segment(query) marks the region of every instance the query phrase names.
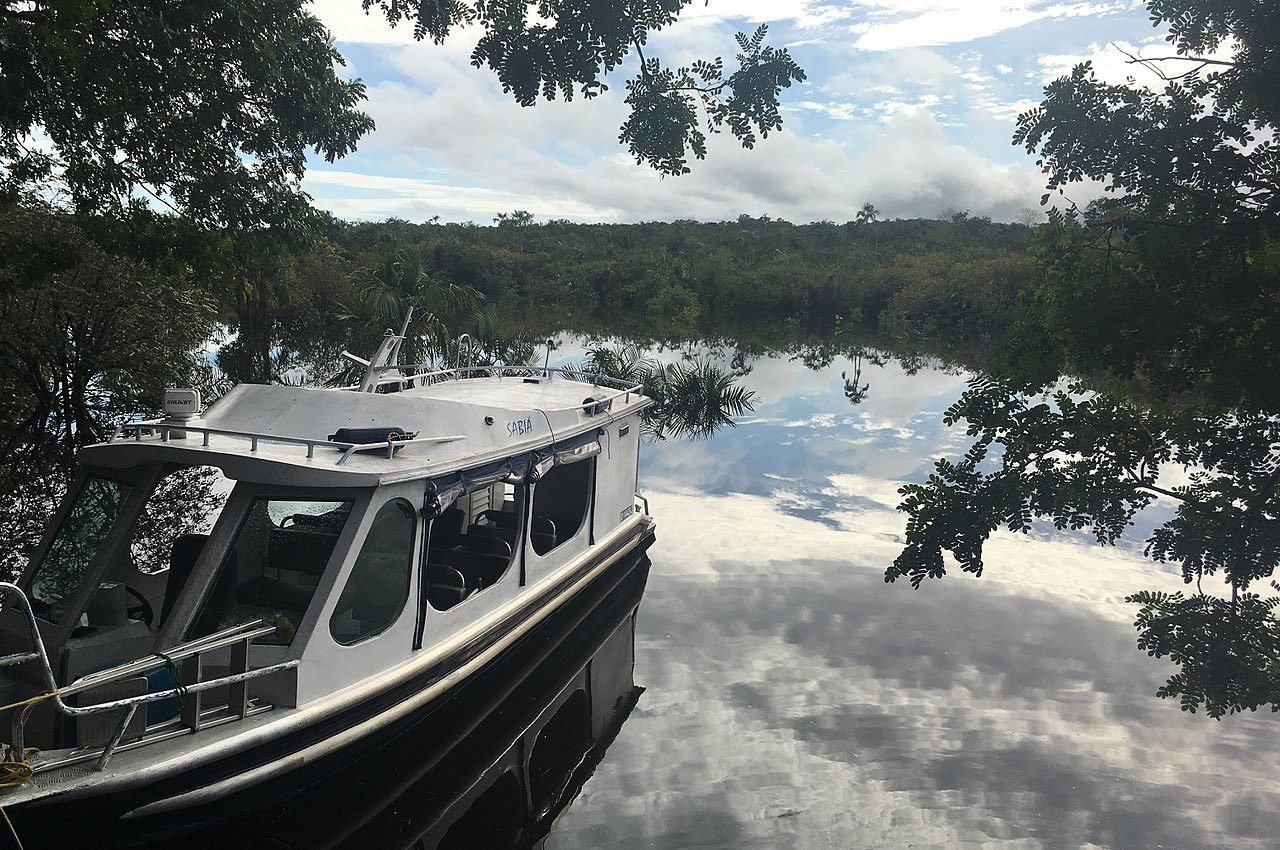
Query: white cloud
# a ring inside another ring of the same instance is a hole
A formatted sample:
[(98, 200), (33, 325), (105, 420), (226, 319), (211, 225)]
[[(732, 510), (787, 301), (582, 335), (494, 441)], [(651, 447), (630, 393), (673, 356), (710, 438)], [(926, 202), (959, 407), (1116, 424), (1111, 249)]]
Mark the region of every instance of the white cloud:
[[(411, 155), (450, 175), (447, 179), (373, 178), (360, 182), (348, 171), (308, 184), (319, 203), (342, 215), (379, 218), (389, 215), (487, 221), (497, 212), (521, 207), (542, 216), (587, 220), (626, 221), (689, 218), (724, 221), (742, 213), (778, 215), (793, 221), (848, 220), (861, 202), (871, 199), (887, 217), (932, 216), (951, 206), (1009, 221), (1041, 192), (1041, 176), (1029, 165), (998, 165), (948, 140), (929, 110), (940, 102), (937, 95), (879, 101), (880, 126), (850, 122), (850, 134), (840, 139), (803, 138), (791, 129), (772, 135), (751, 151), (743, 151), (732, 138), (712, 136), (708, 160), (695, 163), (693, 174), (666, 180), (634, 163), (612, 143), (624, 109), (612, 93), (592, 102), (522, 108), (489, 90), (486, 75), (419, 65), (416, 72), (437, 83), (430, 91), (396, 82), (372, 87), (368, 106), (380, 129), (364, 148), (365, 159)], [(804, 101), (801, 108), (838, 114), (838, 106)]]
[(830, 102), (798, 101), (789, 104), (784, 108), (806, 110), (819, 113), (833, 119), (840, 120), (855, 120), (859, 118), (862, 111), (857, 104), (849, 102)]
[[(802, 29), (811, 29), (847, 19), (856, 12), (846, 5), (810, 0), (712, 0), (707, 3), (694, 2), (680, 13), (678, 24), (707, 26), (724, 23), (743, 22), (752, 24), (786, 22)], [(325, 23), (337, 42), (405, 45), (414, 43), (412, 27), (402, 24), (392, 28), (377, 8), (367, 15), (356, 1), (350, 0), (312, 0), (311, 11)]]
[(1028, 165), (997, 165), (960, 146), (949, 142), (935, 118), (922, 110), (916, 110), (902, 115), (890, 122), (889, 129), (879, 142), (860, 155), (857, 160), (871, 177), (865, 180), (862, 197), (869, 198), (888, 215), (933, 217), (949, 205), (1009, 221), (1021, 208), (1031, 204), (1040, 190), (1041, 175)]
[(938, 96), (930, 94), (924, 94), (910, 102), (899, 100), (888, 100), (877, 102), (871, 107), (871, 111), (879, 116), (880, 121), (887, 122), (898, 116), (914, 114), (939, 104), (940, 100)]
[(1100, 3), (1074, 2), (1050, 5), (1034, 0), (861, 0), (872, 20), (852, 26), (850, 31), (859, 36), (854, 45), (861, 49), (882, 51), (901, 48), (964, 43), (987, 37), (1040, 20), (1110, 14), (1129, 8), (1130, 4), (1121, 0)]
[(1022, 98), (1011, 101), (1006, 101), (992, 95), (981, 95), (971, 100), (971, 107), (974, 111), (983, 113), (988, 117), (999, 122), (1002, 127), (1011, 127), (1014, 119), (1022, 113), (1039, 105), (1039, 100), (1028, 98)]
[(1041, 82), (1047, 83), (1061, 76), (1070, 74), (1075, 66), (1086, 61), (1091, 62), (1096, 73), (1103, 81), (1114, 84), (1126, 84), (1130, 79), (1145, 85), (1151, 85), (1158, 82), (1158, 77), (1140, 65), (1131, 63), (1128, 55), (1136, 55), (1140, 49), (1126, 40), (1104, 44), (1092, 44), (1083, 53), (1067, 54), (1044, 54), (1036, 58)]
[[(989, 573), (980, 581), (954, 576), (918, 591), (879, 582), (884, 566), (902, 548), (885, 536), (890, 510), (868, 515), (875, 526), (844, 531), (780, 514), (777, 499), (650, 492), (661, 528), (637, 632), (637, 682), (650, 688), (574, 805), (557, 821), (557, 847), (718, 845), (785, 847), (801, 850), (836, 847), (1250, 846), (1265, 846), (1276, 793), (1272, 719), (1247, 714), (1216, 725), (1151, 695), (1168, 666), (1144, 658), (1133, 646), (1132, 608), (1120, 599), (1137, 587), (1180, 588), (1175, 578), (1145, 569), (1139, 560), (1099, 549), (1027, 540), (993, 542)], [(961, 765), (961, 782), (939, 783), (940, 764)], [(851, 498), (867, 482), (849, 481)]]
[(788, 49), (794, 49), (798, 47), (821, 44), (826, 43), (826, 36), (803, 39), (787, 42), (784, 46)]
[(912, 86), (923, 86), (933, 88), (944, 86), (958, 74), (959, 70), (953, 62), (934, 51), (921, 48), (905, 48), (864, 58), (826, 78), (821, 84), (822, 89), (835, 95), (851, 99), (864, 96), (868, 93), (897, 92)]
[(412, 28), (403, 24), (393, 28), (376, 8), (370, 14), (364, 12), (359, 3), (352, 0), (313, 0), (309, 11), (324, 23), (337, 42), (380, 44), (414, 44)]
[[(324, 197), (324, 206), (341, 217), (364, 219), (381, 219), (391, 217), (422, 219), (437, 215), (446, 220), (480, 220), (486, 222), (498, 213), (535, 205), (540, 216), (584, 220), (606, 219), (618, 216), (620, 210), (592, 206), (569, 198), (539, 197), (532, 199), (528, 195), (483, 187), (459, 185), (443, 181), (400, 177), (390, 177), (333, 169), (309, 169), (303, 187), (314, 195)], [(329, 188), (347, 190), (334, 193)]]
[[(872, 0), (843, 4), (797, 0), (694, 3), (684, 11), (691, 25), (673, 27), (655, 36), (651, 47), (673, 65), (732, 50), (731, 32), (743, 21), (778, 21), (777, 35), (808, 45), (810, 81), (783, 94), (786, 128), (745, 153), (731, 137), (711, 136), (708, 161), (691, 161), (692, 174), (668, 180), (635, 163), (615, 139), (626, 114), (621, 84), (594, 101), (554, 102), (523, 109), (501, 90), (493, 73), (469, 66), (470, 34), (439, 45), (419, 44), (344, 1), (324, 0), (315, 7), (341, 38), (383, 45), (375, 51), (352, 49), (370, 83), (367, 108), (379, 127), (339, 169), (313, 173), (307, 184), (319, 202), (339, 215), (488, 221), (498, 212), (527, 208), (541, 217), (617, 221), (687, 218), (722, 221), (744, 213), (776, 215), (793, 221), (848, 220), (861, 202), (870, 199), (888, 216), (933, 216), (950, 207), (1009, 221), (1037, 201), (1044, 182), (1024, 154), (1009, 147), (1012, 117), (1032, 105), (1041, 79), (1077, 57), (1064, 54), (1019, 59), (994, 47), (958, 52), (915, 45), (880, 51), (857, 50), (844, 32), (856, 17), (864, 18), (864, 37), (884, 40), (894, 27), (932, 27), (956, 14), (996, 30), (1027, 14), (1038, 19), (1106, 11), (1125, 3), (1050, 3), (1040, 0)], [(1012, 72), (1012, 66), (1042, 68), (1032, 80)], [(400, 182), (375, 183), (384, 174)]]
[(818, 27), (849, 18), (855, 12), (846, 5), (808, 0), (711, 0), (705, 3), (694, 2), (681, 12), (680, 21), (710, 23), (740, 21), (763, 23), (787, 21), (805, 29)]

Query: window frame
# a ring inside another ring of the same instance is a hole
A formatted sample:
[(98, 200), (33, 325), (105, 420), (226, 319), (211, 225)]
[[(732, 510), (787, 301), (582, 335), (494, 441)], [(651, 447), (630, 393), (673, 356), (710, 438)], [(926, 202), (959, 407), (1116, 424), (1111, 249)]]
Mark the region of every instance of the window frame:
[(128, 485), (131, 489), (83, 575), (77, 590), (65, 598), (64, 609), (72, 615), (55, 622), (36, 616), (36, 622), (42, 638), (52, 657), (76, 629), (95, 592), (121, 547), (126, 546), (139, 516), (162, 474), (162, 463), (142, 462), (132, 466), (113, 467), (99, 466), (81, 466), (49, 523), (45, 527), (40, 543), (15, 583), (28, 595), (31, 583), (90, 476)]
[[(371, 503), (365, 511), (370, 517), (360, 539), (360, 545), (349, 552), (350, 567), (341, 571), (341, 589), (339, 589), (337, 575), (329, 592), (334, 601), (331, 605), (325, 604), (329, 634), (336, 645), (345, 648), (355, 647), (376, 639), (390, 631), (400, 622), (414, 597), (414, 581), (423, 524), (417, 507), (404, 495), (392, 495), (377, 505), (376, 510)], [(407, 506), (410, 522), (409, 539), (404, 568), (405, 577), (403, 598), (395, 615), (375, 631), (364, 634), (349, 642), (340, 640), (334, 632), (334, 618), (338, 615), (343, 596), (356, 578), (360, 560), (372, 536), (374, 525), (383, 511), (398, 502)]]
[(103, 470), (81, 470), (64, 499), (60, 510), (46, 531), (45, 538), (20, 577), (19, 586), (34, 605), (37, 601), (35, 590), (36, 580), (49, 558), (60, 533), (68, 523), (92, 480), (105, 481), (125, 488), (122, 497), (83, 570), (74, 589), (59, 599), (63, 605), (63, 615), (56, 620), (36, 612), (37, 620), (57, 631), (74, 631), (88, 602), (119, 547), (127, 530), (132, 537), (133, 526), (137, 525), (138, 508), (151, 496), (146, 485), (126, 475), (109, 475)]
[[(321, 504), (348, 504), (349, 508), (325, 562), (317, 574), (317, 581), (298, 620), (294, 625), (294, 632), (285, 643), (267, 642), (267, 638), (259, 638), (255, 646), (291, 647), (299, 636), (304, 622), (311, 618), (326, 577), (340, 554), (339, 546), (357, 508), (355, 499), (350, 496), (335, 498), (327, 494), (319, 497), (292, 494), (282, 497), (266, 494), (259, 494), (249, 499), (247, 506), (240, 512), (235, 531), (222, 549), (214, 571), (213, 580), (207, 583), (198, 604), (183, 633), (185, 640), (194, 640), (204, 636), (195, 632), (207, 604), (211, 598), (248, 526), (253, 512), (259, 503), (286, 502), (313, 502)], [(267, 519), (272, 528), (267, 530), (268, 539), (271, 530), (285, 528), (274, 523), (267, 507)], [(234, 607), (239, 607), (239, 590), (243, 585), (236, 583)], [(221, 626), (205, 633), (212, 634), (227, 626)], [(273, 569), (269, 564), (264, 564), (264, 569)]]
[[(470, 482), (470, 487), (463, 488), (447, 505), (442, 505), (439, 512), (424, 528), (419, 579), (422, 583), (421, 604), (425, 618), (447, 614), (460, 608), (464, 604), (496, 587), (510, 583), (509, 576), (516, 574), (518, 586), (524, 586), (523, 561), (524, 545), (528, 535), (528, 506), (530, 502), (527, 485), (523, 480), (518, 483), (509, 481), (507, 476), (499, 476), (482, 480)], [(511, 545), (511, 554), (503, 570), (492, 583), (472, 591), (457, 602), (445, 608), (438, 608), (429, 598), (427, 588), (428, 571), (431, 546), (441, 516), (460, 499), (469, 498), (472, 493), (481, 488), (494, 486), (499, 484), (512, 485), (515, 504), (514, 516), (516, 521), (515, 538)]]
[(534, 557), (541, 560), (547, 559), (567, 544), (577, 540), (585, 530), (588, 536), (588, 545), (594, 543), (594, 524), (593, 520), (599, 471), (598, 457), (595, 453), (586, 456), (566, 461), (557, 457), (556, 461), (549, 471), (528, 484), (529, 490), (527, 501), (526, 529), (532, 530), (538, 489), (542, 479), (556, 469), (581, 464), (588, 465), (586, 495), (582, 513), (573, 534), (562, 539), (558, 535), (556, 544), (544, 552), (539, 552), (535, 546), (531, 533), (526, 535), (527, 548)]
[(297, 624), (293, 638), (288, 645), (254, 644), (253, 655), (266, 663), (299, 657), (310, 640), (320, 618), (330, 607), (334, 585), (348, 563), (355, 536), (364, 526), (372, 498), (373, 488), (325, 488), (270, 485), (241, 480), (237, 482), (216, 523), (190, 577), (167, 622), (162, 625), (158, 646), (172, 646), (185, 640), (196, 619), (248, 517), (253, 504), (259, 499), (280, 500), (352, 501), (353, 505), (324, 571), (320, 577), (306, 612)]

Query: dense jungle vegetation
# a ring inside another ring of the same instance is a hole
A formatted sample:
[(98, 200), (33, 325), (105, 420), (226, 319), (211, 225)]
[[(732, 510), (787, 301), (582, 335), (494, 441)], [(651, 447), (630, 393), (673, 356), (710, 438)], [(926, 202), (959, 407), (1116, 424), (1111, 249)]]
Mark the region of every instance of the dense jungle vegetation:
[(847, 334), (881, 336), (897, 348), (939, 343), (964, 349), (990, 328), (973, 327), (974, 322), (993, 321), (1026, 284), (1032, 271), (1031, 228), (956, 213), (947, 220), (875, 221), (873, 211), (851, 222), (796, 225), (764, 216), (720, 223), (679, 222), (620, 225), (530, 222), (518, 211), (492, 227), (396, 223), (336, 225), (329, 235), (339, 254), (357, 266), (371, 267), (388, 260), (420, 264), (427, 277), (474, 287), (484, 303), (533, 330), (561, 327), (665, 340), (776, 333), (774, 344), (781, 347), (809, 338), (828, 341), (838, 327)]
[[(333, 222), (310, 208), (299, 184), (308, 150), (340, 158), (370, 129), (361, 85), (339, 79), (328, 35), (298, 0), (272, 0), (252, 15), (229, 15), (217, 2), (45, 4), (0, 1), (0, 472), (5, 553), (19, 561), (65, 483), (75, 448), (102, 438), (121, 417), (153, 409), (164, 385), (334, 377), (340, 348), (363, 350), (414, 306), (412, 335), (419, 359), (448, 358), (450, 333), (473, 330), (488, 358), (509, 360), (530, 353), (532, 335), (566, 327), (653, 338), (720, 337), (747, 354), (774, 346), (819, 363), (836, 351), (890, 350), (908, 357), (931, 353), (970, 366), (978, 375), (945, 419), (966, 425), (973, 448), (902, 490), (908, 542), (885, 576), (918, 585), (955, 567), (981, 575), (984, 543), (995, 530), (1025, 531), (1039, 519), (1114, 541), (1136, 512), (1157, 498), (1173, 500), (1178, 513), (1148, 541), (1148, 555), (1181, 570), (1189, 592), (1135, 594), (1139, 647), (1178, 666), (1160, 693), (1213, 716), (1280, 704), (1280, 588), (1272, 578), (1280, 559), (1280, 101), (1280, 7), (1269, 0), (1147, 0), (1151, 21), (1169, 33), (1171, 55), (1145, 62), (1162, 82), (1157, 88), (1105, 83), (1086, 62), (1046, 87), (1044, 102), (1019, 116), (1013, 135), (1046, 173), (1047, 197), (1080, 180), (1098, 180), (1107, 194), (1084, 209), (1065, 204), (1034, 229), (955, 213), (939, 221), (882, 221), (869, 203), (843, 223), (795, 225), (771, 219), (626, 225), (537, 223), (523, 210), (500, 216), (494, 226)], [(599, 92), (600, 76), (691, 1), (629, 4), (634, 20), (603, 13), (604, 3), (549, 0), (538, 5), (549, 25), (528, 23), (525, 3), (409, 3), (369, 4), (435, 41), (466, 19), (484, 30), (476, 62), (493, 70), (518, 102)], [(621, 139), (636, 159), (674, 176), (705, 152), (703, 133), (726, 129), (748, 148), (781, 125), (778, 96), (804, 73), (760, 31), (739, 37), (738, 70), (705, 61), (674, 70), (652, 57), (629, 85)], [(220, 334), (216, 374), (201, 349)], [(43, 129), (52, 147), (29, 147), (32, 129)], [(1171, 485), (1161, 473), (1172, 466), (1190, 483)]]

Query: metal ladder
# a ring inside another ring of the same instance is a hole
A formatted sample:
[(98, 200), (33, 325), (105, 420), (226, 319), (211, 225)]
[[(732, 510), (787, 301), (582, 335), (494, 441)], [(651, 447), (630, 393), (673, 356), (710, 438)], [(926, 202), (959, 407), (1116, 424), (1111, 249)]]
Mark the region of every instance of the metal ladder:
[[(20, 759), (25, 750), (25, 726), (37, 702), (49, 700), (63, 716), (75, 718), (119, 710), (121, 717), (105, 746), (80, 748), (70, 755), (32, 766), (37, 772), (97, 758), (95, 770), (104, 770), (121, 743), (139, 706), (177, 697), (183, 702), (177, 725), (170, 720), (145, 730), (138, 741), (125, 745), (125, 749), (156, 742), (269, 710), (271, 705), (253, 705), (248, 695), (248, 681), (298, 667), (299, 661), (295, 659), (255, 669), (249, 669), (250, 646), (255, 639), (276, 633), (278, 627), (255, 620), (180, 644), (165, 652), (156, 653), (80, 677), (64, 687), (58, 687), (29, 599), (21, 589), (9, 582), (0, 582), (0, 609), (14, 603), (23, 614), (33, 649), (0, 657), (0, 668), (36, 661), (46, 692), (13, 708), (17, 709), (12, 719), (10, 746)], [(65, 699), (107, 684), (139, 676), (164, 667), (180, 669), (183, 683), (158, 691), (83, 705), (70, 705)], [(202, 681), (202, 661), (204, 654), (230, 647), (230, 673)], [(214, 688), (228, 688), (228, 703), (222, 716), (210, 719), (203, 703), (204, 694)]]

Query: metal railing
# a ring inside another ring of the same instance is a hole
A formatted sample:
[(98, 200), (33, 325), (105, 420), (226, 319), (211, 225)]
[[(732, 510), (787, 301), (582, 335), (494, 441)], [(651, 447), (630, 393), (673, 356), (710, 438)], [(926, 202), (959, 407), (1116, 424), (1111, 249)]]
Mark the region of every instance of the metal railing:
[[(600, 402), (626, 396), (625, 403), (629, 403), (631, 395), (644, 396), (642, 383), (615, 378), (592, 371), (562, 367), (543, 367), (524, 365), (503, 365), (473, 366), (439, 369), (436, 364), (394, 364), (376, 367), (375, 371), (382, 372), (397, 370), (428, 369), (434, 370), (414, 374), (380, 378), (376, 382), (377, 386), (400, 384), (412, 388), (455, 380), (463, 380), (475, 377), (550, 377), (554, 375), (561, 375), (575, 382), (605, 387), (614, 392), (594, 401)], [(558, 408), (545, 408), (543, 412), (558, 412), (581, 409), (582, 403)], [(345, 387), (341, 389), (355, 389), (355, 387)]]
[(250, 452), (257, 452), (261, 443), (300, 446), (306, 447), (306, 458), (313, 459), (316, 447), (340, 449), (342, 453), (335, 465), (343, 465), (354, 453), (385, 450), (389, 459), (401, 447), (418, 444), (437, 444), (465, 440), (466, 435), (452, 435), (388, 440), (361, 444), (207, 427), (174, 422), (168, 418), (123, 424), (117, 427), (109, 442), (131, 439), (141, 442), (148, 432), (158, 433), (161, 443), (176, 439), (185, 439), (185, 434), (192, 433), (202, 435), (202, 447), (209, 447), (212, 435), (246, 440), (250, 442)]
[[(149, 434), (156, 434), (161, 442), (184, 439), (190, 434), (201, 435), (201, 447), (210, 448), (212, 437), (224, 437), (248, 441), (251, 452), (257, 452), (261, 443), (305, 447), (307, 459), (314, 459), (317, 447), (338, 449), (342, 452), (334, 465), (343, 465), (354, 453), (384, 451), (390, 459), (399, 448), (412, 445), (432, 445), (465, 440), (467, 436), (461, 434), (388, 440), (361, 444), (203, 426), (163, 418), (120, 424), (114, 431), (108, 442), (132, 439), (141, 443)], [(432, 367), (434, 371), (380, 378), (375, 381), (375, 386), (399, 384), (403, 387), (413, 388), (441, 382), (479, 377), (550, 377), (560, 375), (576, 382), (609, 389), (591, 402), (541, 409), (544, 414), (605, 407), (619, 397), (629, 404), (632, 395), (643, 396), (643, 384), (614, 378), (589, 371), (558, 367), (547, 368), (526, 366), (470, 366), (436, 370), (435, 363), (370, 367), (375, 372)], [(359, 385), (338, 389), (357, 390)]]
[[(178, 724), (182, 733), (193, 733), (208, 724), (203, 704), (203, 693), (219, 687), (229, 689), (224, 720), (236, 720), (270, 709), (271, 705), (254, 705), (248, 695), (248, 681), (298, 667), (297, 659), (249, 669), (249, 648), (255, 639), (276, 633), (278, 626), (265, 624), (257, 619), (178, 645), (165, 652), (157, 653), (82, 676), (66, 686), (58, 687), (29, 599), (22, 590), (10, 582), (0, 582), (0, 608), (14, 601), (23, 614), (34, 649), (0, 657), (0, 668), (37, 660), (46, 692), (16, 707), (11, 726), (11, 748), (20, 755), (25, 751), (25, 728), (32, 710), (40, 701), (51, 701), (60, 713), (71, 719), (121, 710), (122, 715), (107, 743), (101, 747), (87, 747), (67, 758), (33, 767), (38, 771), (96, 758), (95, 770), (103, 770), (121, 744), (139, 706), (175, 698), (182, 700)], [(190, 682), (152, 692), (81, 705), (70, 705), (65, 699), (114, 682), (135, 678), (160, 668), (180, 669), (182, 679)], [(203, 654), (230, 647), (229, 674), (202, 681)], [(135, 745), (173, 737), (173, 723), (165, 721), (162, 733), (148, 737), (153, 728), (147, 727)]]

